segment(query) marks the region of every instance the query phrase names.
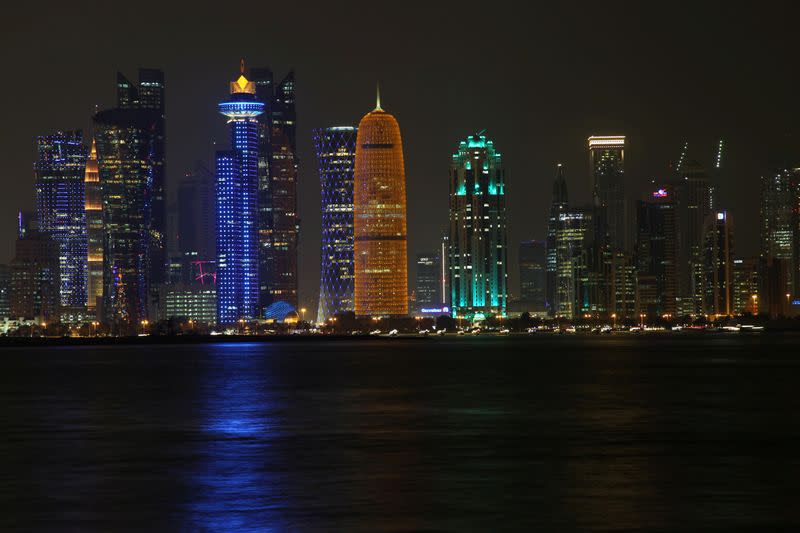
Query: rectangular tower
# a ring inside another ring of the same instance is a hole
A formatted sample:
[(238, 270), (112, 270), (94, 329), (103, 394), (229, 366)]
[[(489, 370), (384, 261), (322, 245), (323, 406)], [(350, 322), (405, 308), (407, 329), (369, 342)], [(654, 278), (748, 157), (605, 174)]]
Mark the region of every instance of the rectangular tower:
[(626, 140), (624, 136), (593, 136), (588, 138), (588, 145), (590, 160), (591, 183), (594, 206), (600, 208), (598, 212), (603, 219), (596, 221), (598, 227), (604, 234), (594, 238), (598, 244), (608, 244), (617, 250), (625, 250), (627, 245), (627, 239), (625, 183), (625, 144)]

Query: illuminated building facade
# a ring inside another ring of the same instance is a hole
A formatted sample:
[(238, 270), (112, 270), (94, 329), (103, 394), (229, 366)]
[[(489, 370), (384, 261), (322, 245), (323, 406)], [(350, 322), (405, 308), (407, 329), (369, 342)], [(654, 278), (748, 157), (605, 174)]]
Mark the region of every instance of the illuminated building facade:
[(637, 271), (641, 285), (652, 284), (655, 288), (651, 291), (642, 291), (639, 300), (639, 313), (653, 317), (672, 316), (676, 315), (676, 302), (678, 282), (677, 276), (678, 238), (676, 220), (676, 207), (673, 199), (674, 195), (669, 188), (661, 188), (651, 193), (650, 199), (637, 203), (637, 240), (636, 255)]
[(608, 318), (613, 320), (631, 318), (637, 313), (637, 270), (633, 256), (626, 252), (617, 251), (613, 253), (610, 278), (612, 300), (609, 309)]
[(151, 192), (154, 146), (157, 141), (156, 126), (158, 119), (157, 111), (116, 108), (97, 113), (94, 117), (102, 205), (103, 231), (103, 313), (106, 319), (122, 328), (136, 327), (143, 320), (147, 320), (150, 285)]
[(733, 312), (733, 275), (734, 267), (733, 244), (733, 232), (731, 216), (727, 211), (717, 211), (707, 218), (705, 226), (703, 257), (703, 313), (707, 315), (724, 316), (731, 316)]
[(147, 245), (148, 249), (147, 254), (148, 305), (158, 306), (158, 294), (157, 287), (166, 280), (167, 260), (166, 185), (165, 85), (164, 74), (160, 69), (142, 68), (138, 71), (138, 84), (133, 83), (120, 73), (117, 74), (118, 109), (128, 110), (152, 123), (151, 138), (151, 151), (148, 157), (150, 169), (149, 197), (147, 201), (149, 214)]
[(795, 175), (791, 169), (782, 169), (770, 175), (761, 176), (760, 232), (760, 256), (763, 264), (772, 259), (780, 259), (790, 265), (786, 291), (793, 293), (793, 275), (796, 271), (793, 267), (795, 236), (796, 229), (795, 224), (796, 215), (794, 211), (796, 198), (795, 183)]
[(211, 325), (216, 325), (217, 302), (216, 288), (213, 284), (203, 285), (163, 284), (160, 290), (160, 298), (163, 303), (161, 314), (162, 319), (172, 319), (191, 320), (195, 322)]
[(600, 244), (607, 244), (602, 240), (607, 238), (607, 243), (617, 250), (625, 250), (627, 243), (625, 184), (625, 136), (593, 136), (588, 138), (588, 144), (592, 182), (593, 203), (596, 208), (600, 208), (596, 214), (602, 218), (595, 222), (602, 234), (595, 239)]
[(738, 258), (734, 259), (733, 274), (733, 311), (735, 315), (751, 314), (755, 316), (759, 314), (759, 262), (757, 258)]
[(440, 257), (438, 251), (434, 251), (429, 253), (423, 253), (417, 254), (416, 260), (415, 293), (416, 310), (423, 313), (427, 310), (436, 309), (441, 309), (444, 302), (441, 301), (441, 282), (440, 278), (441, 268)]
[(102, 199), (96, 143), (93, 139), (86, 165), (84, 178), (85, 198), (85, 210), (87, 233), (87, 263), (88, 267), (87, 284), (87, 308), (91, 311), (95, 310), (102, 302), (103, 294), (103, 222)]
[(60, 308), (60, 260), (61, 248), (58, 242), (52, 239), (50, 235), (39, 231), (37, 223), (30, 214), (19, 212), (18, 238), (15, 245), (15, 255), (10, 264), (10, 317), (15, 318), (34, 319), (47, 322), (57, 320)]
[(258, 202), (259, 276), (259, 306), (262, 311), (274, 302), (285, 301), (296, 308), (298, 291), (297, 261), (299, 232), (299, 219), (297, 213), (297, 184), (299, 161), (297, 154), (296, 129), (295, 80), (294, 72), (289, 72), (285, 78), (278, 83), (274, 83), (272, 71), (268, 68), (255, 68), (250, 70), (250, 80), (254, 83), (256, 100), (266, 103), (264, 112), (257, 117), (259, 125), (258, 140), (258, 156), (259, 192)]
[(321, 187), (322, 230), (320, 295), (317, 316), (317, 321), (322, 322), (341, 312), (354, 311), (354, 249), (353, 186), (357, 130), (353, 127), (331, 127), (314, 130), (314, 137)]
[(37, 137), (37, 159), (35, 166), (37, 214), (40, 230), (59, 244), (60, 282), (60, 304), (65, 307), (78, 308), (87, 304), (87, 229), (86, 222), (84, 176), (86, 164), (86, 151), (80, 131), (68, 131)]
[(354, 213), (355, 313), (359, 316), (404, 316), (408, 314), (407, 233), (406, 218), (406, 189), (402, 143), (399, 125), (394, 116), (381, 109), (379, 97), (376, 108), (361, 119), (358, 127), (354, 176)]
[(587, 298), (585, 289), (586, 271), (586, 252), (585, 241), (593, 223), (592, 209), (583, 209), (569, 208), (560, 213), (555, 239), (556, 255), (556, 288), (553, 308), (555, 317), (570, 319), (577, 317)]
[(244, 63), (238, 79), (230, 84), (230, 99), (219, 104), (219, 112), (227, 118), (231, 135), (231, 150), (216, 152), (217, 301), (217, 323), (223, 325), (233, 324), (242, 319), (249, 320), (257, 317), (259, 306), (258, 199), (259, 129), (258, 116), (263, 113), (265, 104), (256, 99), (254, 83), (244, 76)]
[(553, 185), (552, 201), (548, 218), (546, 244), (546, 308), (551, 315), (555, 313), (555, 306), (557, 282), (557, 256), (556, 237), (559, 226), (560, 215), (565, 212), (568, 206), (568, 194), (564, 167), (560, 162), (557, 166), (556, 178)]
[(10, 313), (11, 279), (9, 265), (4, 264), (0, 264), (0, 319), (7, 319), (11, 316)]
[(504, 171), (501, 154), (495, 150), (493, 141), (487, 139), (481, 132), (461, 142), (456, 153), (452, 156), (450, 175), (450, 251), (449, 255), (451, 304), (453, 316), (470, 318), (493, 315), (505, 316), (507, 309), (507, 238)]
[(528, 240), (520, 243), (518, 256), (520, 291), (520, 303), (525, 311), (541, 312), (545, 311), (546, 273), (546, 242), (537, 240)]

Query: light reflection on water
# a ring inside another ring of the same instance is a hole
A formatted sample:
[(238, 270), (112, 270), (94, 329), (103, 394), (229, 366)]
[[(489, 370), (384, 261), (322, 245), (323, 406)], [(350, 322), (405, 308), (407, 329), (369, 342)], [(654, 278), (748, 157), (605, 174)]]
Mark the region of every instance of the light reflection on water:
[(7, 511), (0, 514), (0, 530), (179, 530), (183, 531), (352, 530), (596, 530), (615, 531), (753, 527), (767, 531), (800, 525), (800, 512), (792, 499), (800, 487), (800, 466), (794, 445), (800, 438), (796, 384), (800, 368), (794, 343), (754, 338), (665, 339), (657, 344), (641, 338), (581, 339), (433, 339), (421, 341), (296, 342), (173, 346), (148, 350), (123, 346), (62, 350), (6, 350), (0, 380), (0, 459), (0, 502)]

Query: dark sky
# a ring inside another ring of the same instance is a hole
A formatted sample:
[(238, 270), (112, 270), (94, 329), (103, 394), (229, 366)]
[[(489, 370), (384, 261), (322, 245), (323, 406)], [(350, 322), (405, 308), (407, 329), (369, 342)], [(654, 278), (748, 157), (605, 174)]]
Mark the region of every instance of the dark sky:
[(0, 31), (0, 96), (5, 103), (0, 132), (3, 190), (0, 200), (0, 263), (12, 259), (16, 209), (33, 207), (34, 136), (56, 129), (87, 128), (93, 105), (113, 106), (117, 69), (135, 78), (138, 66), (164, 68), (167, 85), (168, 178), (174, 181), (199, 158), (212, 165), (215, 138), (227, 145), (225, 123), (215, 110), (242, 58), (251, 66), (271, 66), (279, 77), (292, 67), (296, 70), (300, 154), (301, 304), (313, 308), (318, 288), (319, 250), (319, 188), (311, 137), (312, 127), (354, 124), (374, 106), (375, 83), (380, 80), (383, 107), (398, 118), (403, 136), (408, 186), (409, 257), (435, 246), (447, 220), (449, 159), (459, 140), (484, 127), (505, 157), (513, 261), (518, 240), (543, 237), (555, 162), (565, 162), (571, 199), (588, 200), (588, 162), (584, 141), (589, 134), (627, 134), (627, 179), (633, 200), (676, 159), (684, 139), (690, 142), (690, 156), (709, 163), (718, 137), (728, 139), (727, 170), (718, 186), (720, 203), (734, 214), (738, 252), (744, 255), (757, 253), (758, 179), (763, 172), (800, 156), (796, 126), (799, 112), (796, 16), (785, 7), (762, 2), (739, 8), (727, 3), (636, 2), (452, 3), (448, 6), (402, 2), (233, 2), (211, 6), (163, 0), (159, 2), (14, 2), (4, 8)]

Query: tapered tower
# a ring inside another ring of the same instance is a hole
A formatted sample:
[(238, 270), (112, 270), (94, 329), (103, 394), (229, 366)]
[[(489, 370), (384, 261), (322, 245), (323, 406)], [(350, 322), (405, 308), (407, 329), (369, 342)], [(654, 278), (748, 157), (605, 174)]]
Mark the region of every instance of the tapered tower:
[(400, 316), (408, 314), (406, 207), (405, 177), (401, 135), (398, 123), (394, 117), (381, 108), (379, 93), (376, 108), (363, 117), (359, 123), (356, 145), (354, 180), (354, 207), (355, 311), (357, 316)]

